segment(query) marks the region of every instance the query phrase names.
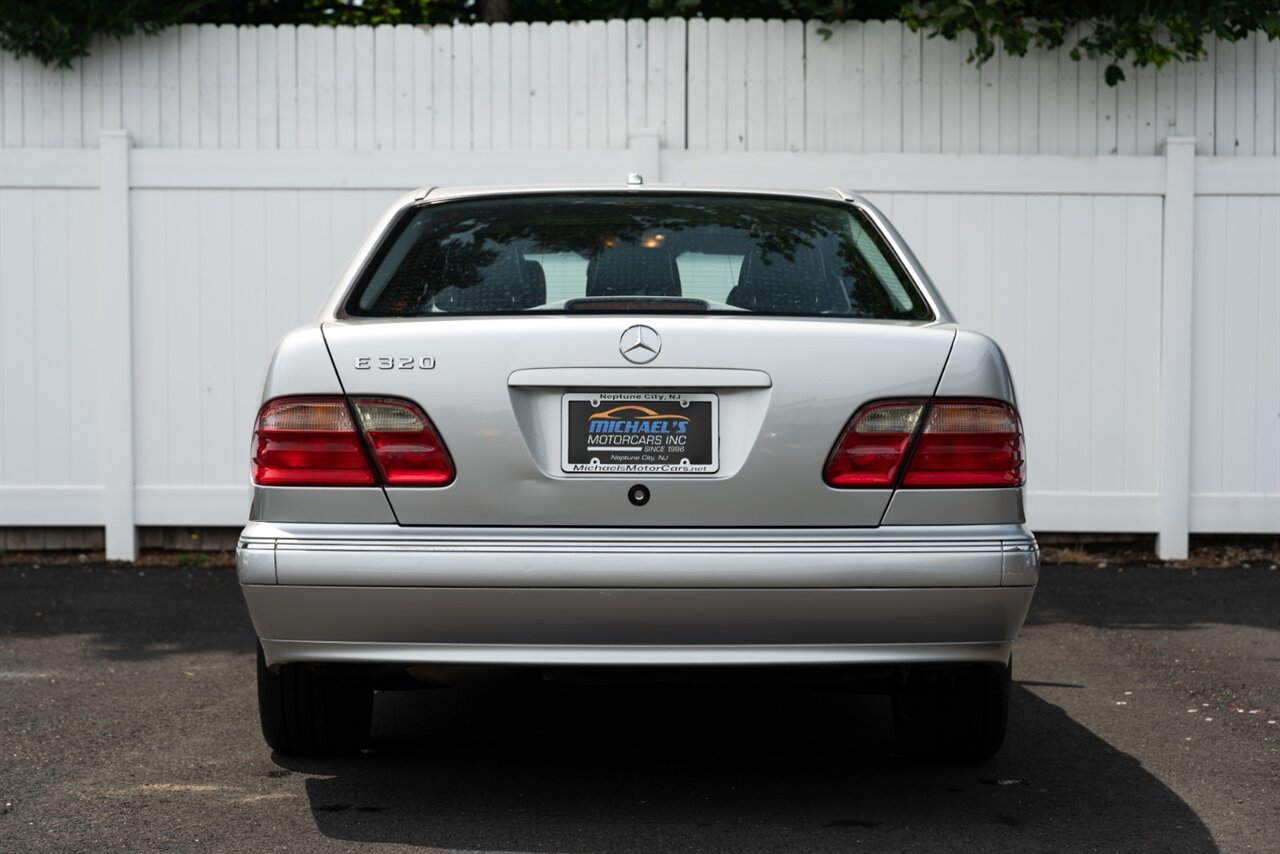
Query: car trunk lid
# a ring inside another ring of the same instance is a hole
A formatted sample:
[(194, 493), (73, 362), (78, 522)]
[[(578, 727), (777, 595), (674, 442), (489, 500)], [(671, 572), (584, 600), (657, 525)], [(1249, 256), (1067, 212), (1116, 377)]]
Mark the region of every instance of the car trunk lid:
[[(837, 490), (823, 483), (824, 462), (855, 410), (868, 401), (885, 398), (929, 398), (935, 391), (954, 337), (954, 328), (932, 324), (750, 316), (548, 314), (542, 315), (331, 321), (323, 330), (345, 394), (405, 398), (423, 407), (457, 466), (456, 480), (443, 488), (389, 487), (386, 494), (401, 525), (584, 526), (819, 526), (864, 527), (878, 525), (892, 493), (887, 489)], [(566, 471), (566, 421), (584, 417), (568, 405), (575, 400), (597, 412), (637, 401), (647, 395), (651, 416), (629, 410), (618, 415), (660, 421), (674, 431), (667, 417), (685, 400), (714, 410), (714, 461), (695, 473), (600, 473)], [(656, 335), (640, 342), (657, 353), (647, 363), (634, 364), (622, 351), (635, 342), (623, 333), (643, 325)], [(635, 485), (646, 486), (647, 500), (637, 504), (632, 497)]]

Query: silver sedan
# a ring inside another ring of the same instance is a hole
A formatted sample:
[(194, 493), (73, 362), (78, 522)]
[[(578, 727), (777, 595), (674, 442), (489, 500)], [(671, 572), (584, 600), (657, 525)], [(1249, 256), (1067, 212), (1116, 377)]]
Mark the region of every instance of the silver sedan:
[(350, 752), (367, 741), (374, 691), (533, 671), (544, 678), (692, 676), (730, 668), (739, 679), (768, 671), (893, 695), (899, 739), (913, 756), (981, 760), (998, 750), (1006, 727), (1013, 644), (1034, 593), (1040, 555), (1023, 513), (1024, 442), (1009, 370), (995, 342), (959, 327), (899, 235), (868, 202), (847, 193), (597, 186), (416, 192), (400, 200), (376, 227), (315, 321), (282, 339), (269, 370), (252, 445), (253, 506), (238, 549), (239, 576), (258, 637), (260, 718), (268, 745), (283, 753)]

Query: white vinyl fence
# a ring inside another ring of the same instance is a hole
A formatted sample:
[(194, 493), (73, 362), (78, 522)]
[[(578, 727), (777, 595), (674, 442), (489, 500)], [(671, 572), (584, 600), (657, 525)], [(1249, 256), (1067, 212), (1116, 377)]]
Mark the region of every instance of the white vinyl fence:
[[(180, 28), (155, 39), (100, 45), (94, 58), (53, 86), (43, 68), (5, 59), (0, 154), (0, 526), (105, 525), (111, 556), (133, 554), (136, 526), (240, 525), (248, 514), (248, 436), (269, 351), (282, 332), (310, 318), (370, 223), (397, 194), (416, 185), (575, 180), (618, 182), (631, 170), (654, 182), (852, 188), (866, 193), (904, 232), (962, 321), (999, 339), (1013, 367), (1030, 446), (1029, 522), (1035, 530), (1156, 532), (1164, 556), (1185, 554), (1187, 532), (1280, 532), (1280, 160), (1275, 151), (1276, 47), (1262, 39), (1232, 46), (1231, 87), (1210, 62), (1216, 86), (1198, 89), (1202, 65), (1153, 76), (1155, 104), (1169, 104), (1171, 119), (1118, 155), (1122, 111), (1101, 145), (1080, 146), (1084, 110), (1076, 109), (1066, 135), (1063, 64), (1028, 90), (1006, 59), (977, 96), (997, 103), (991, 153), (983, 153), (989, 123), (968, 124), (963, 77), (975, 71), (949, 59), (945, 75), (930, 64), (957, 48), (904, 33), (897, 25), (848, 27), (826, 42), (798, 23), (660, 21), (418, 29)], [(1071, 68), (1076, 108), (1085, 75), (1095, 95), (1145, 108), (1142, 74), (1113, 91), (1096, 84), (1097, 69)], [(922, 75), (916, 82), (885, 72), (898, 56)], [(1223, 98), (1230, 91), (1233, 144), (1224, 150)], [(862, 127), (858, 151), (843, 145), (837, 126)], [(859, 79), (858, 96), (838, 97), (850, 74)], [(866, 66), (874, 53), (883, 75), (874, 87)], [(1192, 136), (1174, 136), (1187, 108)], [(1043, 72), (1050, 53), (1022, 61)]]
[(0, 146), (24, 148), (97, 147), (100, 128), (126, 128), (137, 147), (359, 150), (620, 149), (640, 129), (658, 133), (664, 148), (718, 151), (808, 151), (870, 153), (977, 153), (1087, 155), (1158, 155), (1167, 136), (1194, 137), (1199, 156), (1272, 156), (1280, 154), (1280, 42), (1254, 36), (1237, 43), (1210, 40), (1205, 61), (1163, 68), (1126, 69), (1127, 81), (1116, 88), (1105, 85), (1103, 60), (1072, 61), (1066, 48), (1014, 58), (998, 54), (980, 68), (965, 61), (972, 42), (924, 38), (895, 21), (840, 25), (824, 40), (817, 22), (673, 19), (432, 27), (180, 26), (151, 37), (97, 42), (91, 56), (69, 71), (47, 70), (33, 62), (0, 57)]

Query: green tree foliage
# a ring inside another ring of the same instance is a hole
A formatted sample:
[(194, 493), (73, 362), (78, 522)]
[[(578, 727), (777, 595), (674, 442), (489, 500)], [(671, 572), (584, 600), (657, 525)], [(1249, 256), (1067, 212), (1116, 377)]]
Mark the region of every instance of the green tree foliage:
[(43, 63), (69, 67), (73, 59), (87, 54), (90, 41), (96, 32), (118, 37), (140, 30), (150, 34), (182, 19), (195, 3), (176, 0), (8, 0), (0, 0), (0, 48), (19, 57), (33, 55)]
[(1083, 25), (1083, 33), (1070, 48), (1073, 60), (1086, 56), (1111, 60), (1105, 71), (1106, 82), (1112, 86), (1125, 78), (1119, 63), (1127, 58), (1136, 66), (1163, 67), (1173, 61), (1192, 61), (1204, 55), (1206, 35), (1234, 42), (1257, 30), (1272, 39), (1280, 38), (1280, 0), (910, 0), (901, 7), (900, 15), (913, 29), (953, 39), (963, 32), (974, 33), (976, 44), (969, 58), (981, 63), (992, 56), (1000, 43), (1009, 54), (1023, 56), (1031, 45), (1051, 49), (1064, 44), (1072, 27)]
[(1255, 31), (1280, 39), (1280, 0), (829, 0), (345, 0), (0, 0), (0, 48), (20, 56), (31, 54), (45, 63), (65, 67), (87, 53), (94, 34), (120, 37), (138, 31), (152, 33), (178, 22), (261, 24), (305, 23), (322, 24), (442, 23), (480, 21), (536, 21), (646, 17), (759, 17), (812, 19), (827, 22), (823, 34), (847, 21), (900, 18), (915, 30), (953, 40), (966, 31), (976, 38), (969, 60), (984, 63), (1000, 48), (1019, 57), (1033, 47), (1053, 48), (1069, 44), (1072, 57), (1106, 58), (1106, 81), (1113, 86), (1125, 77), (1119, 63), (1126, 60), (1139, 67), (1201, 58), (1207, 36), (1236, 41)]

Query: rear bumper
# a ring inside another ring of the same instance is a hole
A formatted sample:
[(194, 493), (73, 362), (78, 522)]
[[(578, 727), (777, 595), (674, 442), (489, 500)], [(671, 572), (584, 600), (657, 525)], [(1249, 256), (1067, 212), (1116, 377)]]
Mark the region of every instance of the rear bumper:
[(391, 526), (272, 525), (256, 522), (243, 533), (237, 560), (244, 594), (269, 663), (298, 661), (391, 663), (582, 664), (915, 664), (1006, 661), (1029, 606), (1038, 574), (1039, 554), (1032, 536), (1021, 525), (843, 530), (408, 529)]

